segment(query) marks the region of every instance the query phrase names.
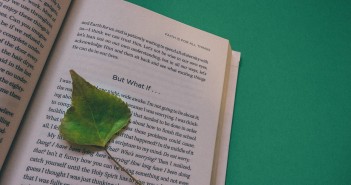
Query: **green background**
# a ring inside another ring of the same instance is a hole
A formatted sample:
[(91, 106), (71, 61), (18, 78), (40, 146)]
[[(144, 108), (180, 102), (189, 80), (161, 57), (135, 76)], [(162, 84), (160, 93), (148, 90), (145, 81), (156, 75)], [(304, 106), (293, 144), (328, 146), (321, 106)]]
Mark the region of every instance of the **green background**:
[(351, 1), (341, 0), (336, 1), (304, 0), (287, 1), (267, 0), (246, 0), (242, 1), (228, 0), (213, 1), (209, 0), (194, 1), (182, 0), (154, 0), (150, 1), (138, 0), (132, 0), (132, 2), (187, 24), (230, 40), (233, 49), (242, 52), (238, 81), (227, 174), (227, 184), (243, 185), (260, 184), (266, 185), (278, 184), (351, 184)]

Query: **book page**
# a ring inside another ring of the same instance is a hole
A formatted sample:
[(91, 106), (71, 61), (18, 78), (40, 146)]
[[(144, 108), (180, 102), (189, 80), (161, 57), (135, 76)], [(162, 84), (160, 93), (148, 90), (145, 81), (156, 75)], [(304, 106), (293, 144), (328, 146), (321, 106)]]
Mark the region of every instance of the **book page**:
[(43, 0), (39, 1), (29, 0), (2, 0), (0, 3), (0, 103), (0, 170), (14, 136), (19, 125), (30, 98), (53, 43), (69, 5), (71, 1), (61, 0)]
[(49, 60), (36, 94), (31, 104), (13, 151), (1, 175), (0, 184), (133, 184), (128, 176), (117, 167), (104, 151), (98, 151), (92, 148), (72, 145), (63, 140), (58, 131), (58, 127), (65, 112), (70, 106), (72, 86), (68, 70), (72, 69), (98, 88), (120, 97), (127, 102), (132, 112), (131, 122), (126, 129), (110, 142), (108, 149), (124, 167), (144, 184), (210, 184), (216, 138), (229, 45), (227, 40), (185, 25), (139, 7), (123, 1), (77, 1), (73, 2), (54, 52)]
[(213, 163), (213, 167), (211, 183), (212, 184), (220, 185), (225, 184), (226, 176), (227, 163), (228, 159), (229, 146), (233, 116), (235, 95), (239, 67), (240, 57), (240, 52), (232, 51), (231, 67), (230, 68), (227, 86), (226, 96), (224, 97), (225, 103), (222, 103), (223, 109), (222, 116), (220, 120), (217, 135), (217, 142), (216, 146), (214, 159)]

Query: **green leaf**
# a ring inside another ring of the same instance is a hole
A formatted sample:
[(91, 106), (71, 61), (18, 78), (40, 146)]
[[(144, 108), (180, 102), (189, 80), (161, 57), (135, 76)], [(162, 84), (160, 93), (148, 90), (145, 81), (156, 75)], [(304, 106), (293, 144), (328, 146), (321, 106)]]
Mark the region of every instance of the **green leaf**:
[(74, 71), (70, 69), (70, 72), (73, 82), (72, 102), (71, 106), (67, 111), (64, 116), (59, 127), (60, 133), (64, 139), (72, 143), (80, 145), (90, 145), (104, 147), (113, 136), (128, 124), (131, 116), (131, 112), (126, 103), (124, 103), (121, 99), (106, 92), (98, 89), (85, 80)]

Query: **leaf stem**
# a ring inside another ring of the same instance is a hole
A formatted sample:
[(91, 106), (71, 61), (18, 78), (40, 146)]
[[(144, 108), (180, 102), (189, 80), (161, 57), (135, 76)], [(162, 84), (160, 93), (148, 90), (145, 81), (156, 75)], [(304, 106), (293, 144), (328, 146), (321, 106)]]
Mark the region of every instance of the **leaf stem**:
[(108, 151), (107, 147), (104, 147), (105, 152), (106, 152), (109, 156), (117, 165), (121, 170), (122, 168), (122, 172), (123, 170), (129, 177), (133, 179), (134, 182), (138, 185), (142, 185), (142, 183), (130, 174), (123, 166), (119, 164), (115, 158), (113, 157), (112, 156)]

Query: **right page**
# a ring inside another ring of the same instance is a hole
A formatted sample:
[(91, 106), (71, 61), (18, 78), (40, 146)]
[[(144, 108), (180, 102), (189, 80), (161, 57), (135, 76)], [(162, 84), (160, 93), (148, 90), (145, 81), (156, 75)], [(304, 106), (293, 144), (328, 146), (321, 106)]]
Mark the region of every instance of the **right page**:
[(98, 88), (120, 97), (127, 102), (132, 111), (131, 122), (125, 130), (112, 140), (108, 149), (124, 167), (145, 184), (210, 184), (220, 110), (226, 70), (230, 63), (228, 59), (229, 44), (227, 40), (196, 29), (123, 1), (98, 1), (88, 0), (78, 1), (73, 2), (65, 23), (36, 93), (27, 113), (13, 150), (9, 155), (2, 174), (0, 184), (44, 184), (48, 183), (65, 184), (133, 184), (126, 174), (118, 169), (103, 151), (97, 151), (93, 148), (71, 145), (62, 139), (57, 129), (64, 114), (70, 105), (72, 86), (68, 70), (72, 69)]
[(232, 51), (231, 67), (230, 67), (228, 76), (225, 88), (226, 89), (223, 94), (221, 111), (218, 128), (217, 135), (217, 139), (214, 158), (213, 163), (213, 167), (211, 183), (212, 184), (220, 185), (225, 184), (228, 156), (230, 140), (234, 108), (234, 104), (236, 91), (236, 87), (239, 68), (240, 56), (240, 52)]

